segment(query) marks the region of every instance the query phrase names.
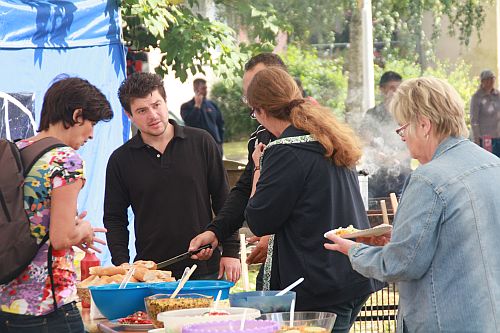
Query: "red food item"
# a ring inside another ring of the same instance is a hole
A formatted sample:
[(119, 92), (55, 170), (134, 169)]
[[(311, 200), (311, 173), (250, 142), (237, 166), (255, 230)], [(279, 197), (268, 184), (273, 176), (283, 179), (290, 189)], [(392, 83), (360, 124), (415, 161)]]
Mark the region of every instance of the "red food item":
[(124, 318), (118, 319), (119, 324), (152, 324), (152, 321), (151, 321), (146, 313), (142, 311), (138, 311)]
[(226, 311), (222, 310), (217, 310), (215, 311), (211, 311), (204, 314), (204, 316), (218, 316), (229, 315), (230, 313)]

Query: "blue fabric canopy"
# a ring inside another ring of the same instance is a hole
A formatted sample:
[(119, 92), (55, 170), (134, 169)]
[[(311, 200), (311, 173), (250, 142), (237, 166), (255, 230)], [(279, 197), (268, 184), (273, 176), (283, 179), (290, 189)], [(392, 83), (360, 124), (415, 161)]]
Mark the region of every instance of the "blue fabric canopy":
[[(94, 139), (88, 142), (79, 152), (86, 162), (86, 171), (87, 181), (79, 197), (79, 210), (88, 210), (88, 218), (94, 226), (102, 226), (105, 171), (109, 155), (129, 137), (129, 123), (121, 108), (117, 95), (119, 84), (124, 80), (126, 73), (125, 49), (121, 40), (121, 31), (119, 13), (119, 1), (77, 0), (70, 1), (42, 0), (22, 0), (8, 1), (0, 0), (0, 78), (0, 135), (14, 139), (24, 138), (33, 134), (34, 123), (38, 124), (44, 94), (54, 78), (62, 73), (83, 78), (95, 85), (106, 95), (112, 106), (115, 115), (111, 122), (101, 122), (95, 127)], [(104, 263), (109, 262), (109, 252), (100, 256)]]

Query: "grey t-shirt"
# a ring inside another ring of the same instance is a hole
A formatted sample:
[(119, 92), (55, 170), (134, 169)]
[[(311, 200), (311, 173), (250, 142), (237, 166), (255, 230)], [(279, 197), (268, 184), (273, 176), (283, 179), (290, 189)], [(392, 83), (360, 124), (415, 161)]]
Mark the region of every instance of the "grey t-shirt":
[(480, 88), (479, 88), (473, 96), (471, 100), (470, 107), (471, 124), (474, 141), (478, 142), (479, 138), (485, 135), (491, 136), (493, 138), (500, 138), (500, 92), (496, 89), (494, 89), (489, 93)]

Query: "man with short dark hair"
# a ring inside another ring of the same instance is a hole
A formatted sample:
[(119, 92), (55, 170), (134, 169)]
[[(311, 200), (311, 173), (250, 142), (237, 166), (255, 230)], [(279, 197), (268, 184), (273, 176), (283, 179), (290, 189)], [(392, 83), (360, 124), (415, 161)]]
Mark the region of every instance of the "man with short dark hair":
[(199, 78), (194, 80), (193, 87), (195, 95), (193, 99), (181, 105), (181, 116), (187, 126), (189, 126), (203, 129), (210, 133), (218, 145), (222, 156), (223, 149), (222, 149), (224, 134), (224, 122), (222, 114), (216, 104), (207, 98), (207, 85), (206, 80)]
[(366, 112), (361, 125), (359, 133), (365, 143), (364, 154), (361, 166), (369, 172), (368, 187), (368, 194), (369, 198), (375, 198), (388, 197), (390, 193), (400, 194), (405, 180), (410, 172), (410, 157), (403, 143), (400, 139), (394, 132), (398, 125), (392, 115), (388, 110), (388, 106), (394, 93), (402, 82), (402, 78), (400, 74), (392, 71), (386, 71), (381, 77), (379, 83), (379, 90), (383, 99), (381, 103), (370, 109)]
[[(119, 89), (119, 99), (128, 117), (138, 129), (138, 133), (126, 143), (114, 151), (109, 160), (106, 172), (106, 182), (104, 206), (104, 224), (108, 231), (107, 238), (113, 264), (118, 265), (129, 262), (128, 242), (129, 238), (127, 209), (131, 206), (135, 218), (134, 225), (137, 255), (134, 260), (150, 260), (160, 262), (185, 252), (190, 240), (205, 229), (212, 219), (212, 211), (218, 213), (224, 203), (229, 189), (226, 174), (218, 148), (212, 137), (205, 131), (194, 128), (180, 126), (169, 118), (166, 102), (166, 94), (162, 80), (157, 74), (143, 73), (134, 73), (123, 82)], [(198, 267), (192, 278), (199, 279), (218, 279), (225, 273), (228, 280), (237, 281), (241, 270), (238, 253), (239, 247), (237, 236), (224, 238), (222, 258), (219, 250), (215, 249), (215, 256), (207, 261), (197, 262)], [(167, 267), (178, 280), (186, 267), (194, 264), (193, 260), (185, 260)]]
[(491, 147), (489, 147), (494, 154), (500, 157), (500, 92), (495, 87), (495, 74), (490, 70), (483, 70), (480, 75), (480, 86), (472, 97), (470, 104), (470, 117), (473, 141), (483, 147), (487, 148), (486, 141), (487, 139), (491, 140)]
[[(248, 142), (248, 162), (244, 171), (235, 185), (232, 189), (223, 207), (209, 226), (203, 235), (209, 234), (219, 240), (225, 239), (242, 226), (245, 219), (244, 214), (251, 192), (254, 170), (255, 167), (251, 156), (257, 144), (262, 143), (267, 144), (276, 138), (270, 132), (261, 125), (259, 125), (256, 130), (252, 133)], [(248, 86), (256, 73), (268, 67), (277, 67), (287, 70), (287, 67), (279, 56), (273, 53), (260, 53), (249, 60), (245, 66), (245, 72), (243, 78), (243, 93), (242, 100), (246, 105), (246, 93)], [(251, 237), (248, 242), (258, 242), (252, 252), (247, 259), (247, 264), (265, 263), (267, 257), (269, 236)], [(257, 290), (263, 290), (262, 274), (264, 265), (262, 265), (256, 283)]]

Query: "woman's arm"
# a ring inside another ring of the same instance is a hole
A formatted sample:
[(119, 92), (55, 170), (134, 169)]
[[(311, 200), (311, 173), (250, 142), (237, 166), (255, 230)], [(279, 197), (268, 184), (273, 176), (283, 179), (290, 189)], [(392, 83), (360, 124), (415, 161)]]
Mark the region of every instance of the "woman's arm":
[(362, 244), (346, 244), (349, 248), (349, 256), (353, 268), (364, 276), (371, 277), (381, 281), (405, 281), (419, 279), (427, 272), (432, 262), (438, 243), (444, 205), (442, 198), (437, 194), (425, 177), (413, 175), (403, 195), (394, 224), (391, 241), (386, 246), (369, 246)]
[(69, 184), (52, 189), (50, 215), (50, 240), (52, 247), (56, 250), (66, 249), (80, 244), (86, 242), (90, 245), (93, 241), (94, 235), (94, 231), (89, 221), (82, 221), (78, 224), (76, 220), (77, 204), (77, 197), (83, 185), (83, 179), (78, 179)]
[(276, 233), (288, 219), (295, 206), (297, 199), (301, 194), (305, 180), (305, 175), (302, 164), (291, 148), (281, 144), (280, 147), (274, 146), (266, 151), (260, 172), (255, 172), (254, 177), (253, 192), (245, 211), (247, 223), (254, 234), (258, 236), (268, 235)]

